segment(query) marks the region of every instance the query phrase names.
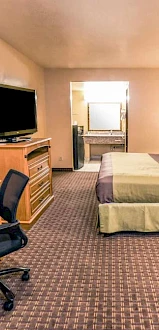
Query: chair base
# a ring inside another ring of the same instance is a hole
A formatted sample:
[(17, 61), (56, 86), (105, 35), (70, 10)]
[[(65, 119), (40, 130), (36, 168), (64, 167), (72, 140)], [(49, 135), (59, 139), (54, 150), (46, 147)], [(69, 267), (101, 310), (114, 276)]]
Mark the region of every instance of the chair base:
[(27, 272), (27, 273), (31, 270), (29, 268), (23, 267), (14, 267), (16, 268), (12, 268), (4, 269), (0, 270), (0, 276), (12, 273), (23, 271), (23, 272)]
[[(8, 286), (1, 281), (0, 282), (0, 289), (3, 294), (7, 300), (4, 304), (3, 306), (5, 310), (9, 311), (13, 308), (14, 304), (14, 300), (15, 296), (14, 294)], [(21, 277), (23, 281), (28, 281), (29, 279), (29, 273), (30, 269), (28, 268), (21, 267), (17, 268), (12, 268), (0, 270), (0, 276), (3, 275), (4, 275), (17, 272), (23, 272), (22, 277)]]

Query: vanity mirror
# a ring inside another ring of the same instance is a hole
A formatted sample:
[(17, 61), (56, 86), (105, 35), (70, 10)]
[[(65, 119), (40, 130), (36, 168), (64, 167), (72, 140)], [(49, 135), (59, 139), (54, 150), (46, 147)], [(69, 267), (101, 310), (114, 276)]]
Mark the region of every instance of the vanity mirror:
[(122, 104), (120, 103), (103, 103), (97, 102), (99, 103), (90, 102), (92, 103), (88, 103), (88, 130), (121, 130), (121, 112)]

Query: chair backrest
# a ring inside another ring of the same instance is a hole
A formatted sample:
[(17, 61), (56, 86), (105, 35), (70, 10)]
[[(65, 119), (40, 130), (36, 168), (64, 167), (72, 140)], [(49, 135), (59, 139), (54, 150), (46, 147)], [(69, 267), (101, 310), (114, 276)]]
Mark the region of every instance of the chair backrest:
[(29, 177), (22, 173), (16, 170), (10, 169), (4, 179), (1, 185), (0, 192), (0, 216), (5, 220), (6, 220), (11, 223), (15, 221), (16, 221), (16, 213), (20, 198), (24, 189), (26, 185), (29, 180)]

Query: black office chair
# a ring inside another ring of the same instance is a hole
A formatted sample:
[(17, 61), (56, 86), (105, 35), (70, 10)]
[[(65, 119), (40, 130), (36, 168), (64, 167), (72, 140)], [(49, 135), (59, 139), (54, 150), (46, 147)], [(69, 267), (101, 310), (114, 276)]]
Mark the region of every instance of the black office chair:
[[(0, 258), (4, 256), (22, 248), (27, 244), (28, 240), (27, 236), (20, 227), (20, 225), (16, 217), (17, 208), (19, 203), (20, 198), (25, 187), (29, 179), (27, 176), (20, 172), (12, 169), (10, 169), (3, 181), (0, 188), (0, 216), (9, 223), (4, 223), (0, 225)], [(3, 306), (4, 310), (10, 311), (13, 308), (15, 295), (4, 283), (0, 281), (0, 289), (6, 298), (7, 299)], [(23, 271), (22, 280), (25, 281), (29, 280), (29, 274), (30, 268), (17, 267), (19, 268), (12, 268), (0, 270), (0, 276), (3, 275), (16, 272)]]

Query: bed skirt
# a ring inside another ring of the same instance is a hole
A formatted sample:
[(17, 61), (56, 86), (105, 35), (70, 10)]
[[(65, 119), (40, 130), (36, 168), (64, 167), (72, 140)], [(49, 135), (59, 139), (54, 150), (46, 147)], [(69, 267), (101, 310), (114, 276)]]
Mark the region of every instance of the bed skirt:
[(107, 203), (103, 204), (98, 204), (98, 218), (97, 225), (99, 228), (100, 233), (113, 233), (121, 231), (128, 231), (151, 232), (159, 232), (159, 203)]

